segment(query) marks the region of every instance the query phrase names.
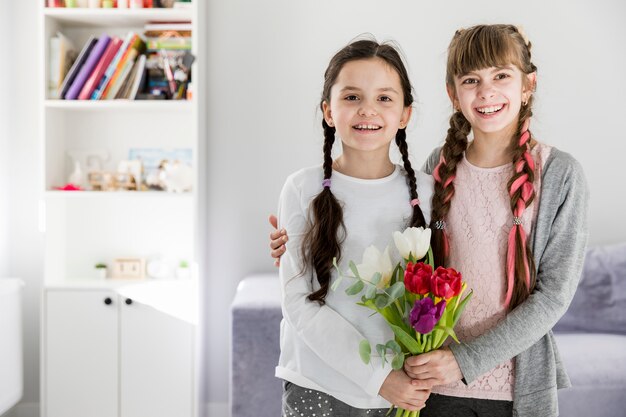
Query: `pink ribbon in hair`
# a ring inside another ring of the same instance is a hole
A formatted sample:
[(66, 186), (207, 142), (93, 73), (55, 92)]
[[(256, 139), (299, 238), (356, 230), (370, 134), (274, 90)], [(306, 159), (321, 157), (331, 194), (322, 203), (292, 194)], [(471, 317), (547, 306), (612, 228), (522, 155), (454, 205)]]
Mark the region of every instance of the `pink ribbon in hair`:
[[(526, 234), (522, 224), (514, 224), (509, 233), (508, 239), (507, 262), (507, 291), (505, 301), (507, 307), (510, 303), (514, 286), (516, 247), (515, 233), (519, 231), (523, 256), (524, 270), (524, 277), (527, 289), (530, 289), (530, 270), (526, 253)], [(517, 201), (512, 214), (520, 220), (534, 191), (532, 183), (528, 179), (528, 174), (523, 174), (512, 183), (508, 195), (513, 196), (519, 189), (521, 192), (520, 197)], [(536, 166), (530, 154), (527, 149), (523, 154), (523, 158), (515, 164), (515, 171), (520, 174), (526, 164), (533, 172)], [(524, 123), (519, 142), (520, 146), (528, 145), (530, 138), (530, 134), (528, 130), (529, 124), (529, 118)]]

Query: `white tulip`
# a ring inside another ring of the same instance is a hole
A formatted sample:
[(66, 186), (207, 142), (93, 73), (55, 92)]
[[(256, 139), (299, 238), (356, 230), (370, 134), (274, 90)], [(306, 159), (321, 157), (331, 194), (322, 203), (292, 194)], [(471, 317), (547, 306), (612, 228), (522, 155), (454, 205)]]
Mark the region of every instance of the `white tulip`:
[(405, 259), (409, 259), (411, 253), (415, 261), (424, 257), (428, 251), (430, 245), (431, 233), (431, 229), (420, 227), (409, 227), (403, 232), (394, 232), (393, 236), (395, 244), (401, 256)]
[(357, 265), (357, 269), (362, 279), (369, 281), (371, 281), (373, 277), (376, 273), (380, 273), (382, 277), (381, 278), (377, 285), (378, 288), (383, 288), (387, 286), (390, 280), (393, 271), (393, 267), (392, 265), (388, 246), (382, 253), (374, 246), (370, 246), (364, 251), (362, 263)]

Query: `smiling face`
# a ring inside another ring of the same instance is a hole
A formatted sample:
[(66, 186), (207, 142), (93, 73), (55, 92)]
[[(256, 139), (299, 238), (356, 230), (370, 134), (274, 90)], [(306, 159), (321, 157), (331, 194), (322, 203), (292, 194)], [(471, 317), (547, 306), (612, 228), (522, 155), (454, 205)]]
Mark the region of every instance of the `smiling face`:
[(522, 103), (527, 101), (531, 93), (531, 87), (534, 83), (534, 74), (527, 75), (523, 73), (513, 64), (501, 67), (493, 67), (476, 70), (454, 77), (454, 88), (447, 87), (449, 94), (455, 108), (461, 111), (472, 127), (475, 139), (489, 135), (502, 135), (509, 137), (515, 132)]
[(343, 152), (359, 152), (388, 158), (389, 144), (394, 139), (398, 129), (406, 127), (411, 113), (411, 106), (405, 107), (402, 85), (398, 73), (381, 58), (369, 58), (350, 61), (344, 64), (330, 92), (330, 102), (324, 101), (322, 107), (326, 123), (334, 127), (343, 145)]

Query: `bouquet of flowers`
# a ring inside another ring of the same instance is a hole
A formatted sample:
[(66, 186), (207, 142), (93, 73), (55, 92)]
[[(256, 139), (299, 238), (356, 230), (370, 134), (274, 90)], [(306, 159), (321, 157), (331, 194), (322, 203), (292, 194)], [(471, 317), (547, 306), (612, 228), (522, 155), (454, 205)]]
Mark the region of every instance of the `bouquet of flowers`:
[[(449, 336), (459, 343), (453, 329), (471, 296), (472, 291), (463, 297), (466, 287), (461, 274), (452, 268), (439, 267), (433, 271), (433, 255), (430, 246), (431, 229), (409, 227), (403, 232), (395, 232), (393, 238), (402, 260), (393, 265), (388, 247), (382, 252), (374, 246), (368, 247), (364, 252), (362, 262), (358, 265), (349, 260), (350, 274), (343, 273), (334, 261), (334, 265), (340, 275), (331, 288), (335, 290), (344, 278), (355, 280), (345, 291), (349, 295), (362, 295), (359, 305), (368, 308), (381, 315), (387, 322), (396, 337), (383, 344), (376, 344), (376, 352), (381, 358), (383, 366), (391, 358), (390, 362), (393, 369), (402, 369), (406, 355), (416, 355), (440, 348)], [(364, 339), (359, 345), (359, 353), (363, 362), (370, 363), (372, 352), (371, 343)], [(419, 411), (411, 411), (398, 408), (395, 417), (419, 417)]]

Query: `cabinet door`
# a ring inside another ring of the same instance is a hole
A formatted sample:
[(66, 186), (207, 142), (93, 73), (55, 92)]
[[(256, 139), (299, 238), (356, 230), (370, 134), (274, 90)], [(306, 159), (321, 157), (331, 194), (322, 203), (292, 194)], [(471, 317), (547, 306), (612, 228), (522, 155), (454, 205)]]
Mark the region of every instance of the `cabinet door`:
[(193, 325), (149, 306), (133, 301), (130, 305), (125, 302), (129, 299), (121, 298), (120, 337), (121, 341), (120, 356), (120, 387), (121, 417), (192, 417), (193, 407), (193, 383), (194, 373), (193, 350)]
[(44, 417), (115, 417), (118, 413), (118, 317), (116, 296), (111, 291), (94, 291), (48, 290), (45, 294), (45, 343), (44, 352), (45, 374), (44, 384), (45, 396)]

